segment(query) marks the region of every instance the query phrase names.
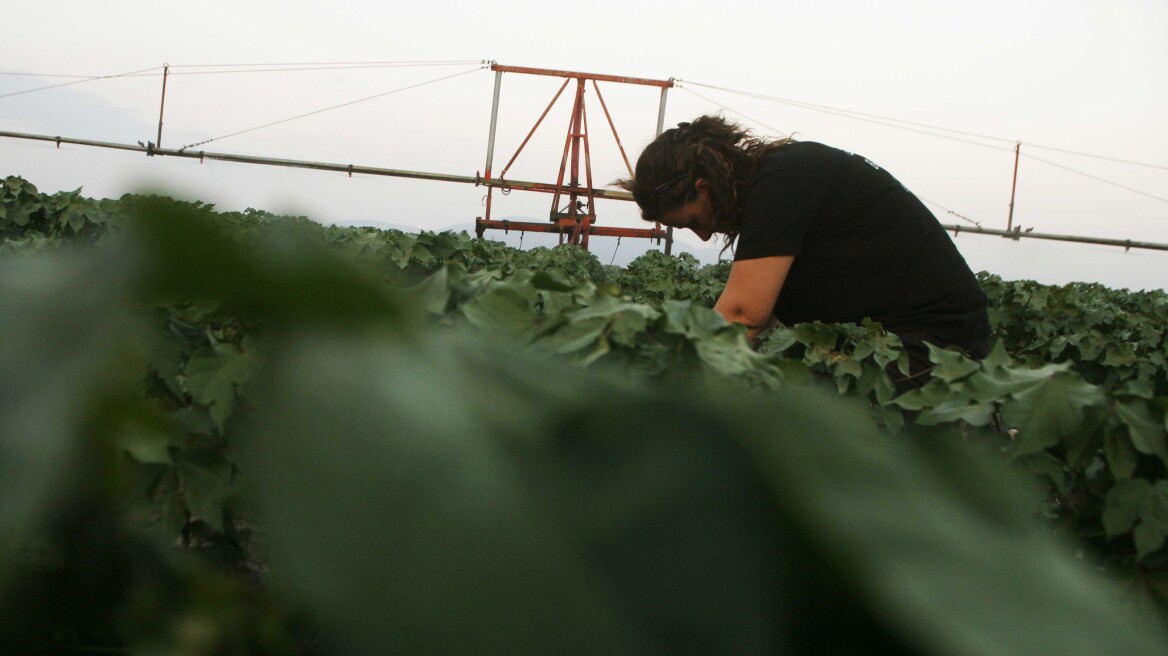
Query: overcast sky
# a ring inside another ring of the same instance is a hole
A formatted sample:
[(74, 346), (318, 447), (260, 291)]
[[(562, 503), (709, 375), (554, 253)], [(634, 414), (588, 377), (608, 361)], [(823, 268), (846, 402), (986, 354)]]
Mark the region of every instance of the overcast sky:
[[(1006, 228), (1016, 141), (1022, 141), (1013, 224), (1041, 232), (1168, 243), (1168, 2), (1157, 0), (987, 1), (958, 8), (940, 2), (693, 2), (490, 3), (280, 2), (41, 2), (7, 3), (0, 61), (0, 74), (0, 130), (130, 143), (157, 137), (163, 64), (170, 63), (162, 144), (172, 148), (205, 141), (202, 150), (474, 176), (485, 164), (493, 75), (482, 62), (681, 81), (668, 95), (666, 125), (718, 110), (766, 135), (793, 134), (863, 154), (888, 169), (928, 203), (943, 223)], [(324, 222), (396, 224), (420, 229), (471, 228), (483, 209), (484, 187), (145, 156), (108, 150), (0, 138), (0, 175), (21, 175), (46, 192), (84, 187), (87, 195), (106, 197), (149, 188), (214, 203), (222, 209), (258, 208), (308, 215)], [(1135, 289), (1168, 287), (1168, 253), (959, 234), (955, 240), (974, 269), (1047, 282), (1092, 281)], [(508, 74), (503, 77), (495, 173), (506, 164), (559, 87), (560, 80)], [(602, 84), (601, 89), (630, 159), (653, 137), (659, 97), (654, 88)], [(568, 97), (558, 103), (507, 175), (512, 179), (554, 181), (568, 122)], [(588, 108), (594, 182), (601, 186), (627, 173), (591, 90)], [(546, 220), (551, 196), (519, 192), (495, 197), (493, 216)], [(325, 70), (246, 72), (288, 62), (462, 62), (428, 66), (329, 67)], [(632, 204), (600, 200), (597, 214), (604, 225), (639, 225)], [(7, 95), (76, 79), (49, 75), (110, 76), (133, 71), (148, 73)], [(365, 101), (257, 130), (252, 128), (372, 96)], [(616, 242), (594, 240), (597, 255), (608, 262)], [(624, 256), (647, 245), (623, 243)], [(687, 232), (678, 240), (700, 246)]]

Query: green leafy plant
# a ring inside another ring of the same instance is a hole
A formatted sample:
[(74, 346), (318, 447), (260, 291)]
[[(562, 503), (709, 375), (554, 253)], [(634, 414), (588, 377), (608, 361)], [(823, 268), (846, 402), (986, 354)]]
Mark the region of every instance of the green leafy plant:
[(649, 254), (626, 269), (606, 267), (580, 248), (519, 250), (462, 235), (325, 227), (300, 217), (214, 211), (209, 205), (138, 196), (97, 202), (73, 193), (45, 196), (19, 177), (4, 180), (0, 280), (0, 536), (0, 643), (19, 652), (134, 649), (197, 654), (415, 651), (812, 652), (879, 650), (919, 653), (1154, 653), (1168, 593), (1167, 433), (1163, 357), (1164, 294), (981, 279), (993, 303), (997, 347), (982, 363), (935, 349), (931, 383), (899, 396), (890, 378), (906, 368), (899, 340), (876, 324), (780, 326), (763, 337), (758, 351), (710, 309), (729, 264), (701, 268), (693, 258)]

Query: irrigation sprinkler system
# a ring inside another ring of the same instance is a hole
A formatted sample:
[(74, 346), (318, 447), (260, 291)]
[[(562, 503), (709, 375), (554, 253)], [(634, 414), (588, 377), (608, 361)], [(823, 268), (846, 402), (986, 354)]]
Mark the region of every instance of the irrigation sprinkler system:
[[(596, 199), (633, 200), (629, 192), (593, 188), (585, 94), (590, 82), (630, 176), (633, 172), (598, 82), (658, 87), (660, 92), (656, 134), (662, 133), (668, 90), (676, 85), (673, 79), (661, 80), (501, 65), (490, 61), (495, 77), (488, 142), (484, 172), (473, 176), (404, 170), (360, 165), (276, 158), (191, 150), (188, 145), (177, 149), (161, 147), (169, 65), (163, 67), (162, 87), (157, 136), (154, 142), (130, 144), (5, 131), (0, 131), (0, 137), (56, 143), (58, 149), (63, 144), (96, 147), (143, 153), (147, 155), (289, 167), (357, 174), (408, 178), (470, 184), (487, 187), (484, 217), (476, 217), (475, 232), (481, 239), (487, 230), (552, 233), (559, 235), (559, 241), (588, 249), (590, 236), (645, 238), (664, 243), (664, 253), (671, 254), (673, 240), (672, 229), (657, 223), (651, 228), (624, 228), (597, 225)], [(564, 82), (501, 172), (495, 177), (493, 166), (502, 78), (505, 73), (565, 78)], [(507, 179), (506, 174), (566, 89), (574, 81), (575, 89), (570, 121), (555, 183)], [(1026, 238), (1154, 250), (1168, 251), (1168, 244), (1142, 241), (1032, 232), (1013, 225), (1013, 210), (1021, 142), (1015, 145), (1015, 162), (1007, 230), (941, 224), (956, 236), (962, 233), (992, 235), (1018, 240)], [(553, 195), (548, 222), (531, 222), (491, 219), (494, 189), (506, 194), (513, 190), (549, 193)]]

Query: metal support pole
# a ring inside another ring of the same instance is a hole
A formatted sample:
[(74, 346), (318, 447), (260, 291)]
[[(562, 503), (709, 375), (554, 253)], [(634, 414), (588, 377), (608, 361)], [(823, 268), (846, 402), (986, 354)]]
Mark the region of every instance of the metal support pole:
[(1015, 195), (1018, 169), (1021, 141), (1017, 141), (1014, 151), (1015, 153), (1015, 158), (1013, 175), (1008, 217), (1007, 231), (1012, 230), (1012, 220), (1015, 202)]
[[(569, 136), (571, 147), (571, 156), (570, 167), (571, 171), (570, 184), (573, 188), (579, 188), (579, 174), (580, 150), (582, 131), (582, 113), (584, 101), (585, 82), (583, 78), (577, 78), (577, 87), (576, 100), (573, 110)], [(570, 243), (574, 245), (583, 245), (581, 229), (581, 217), (579, 211), (578, 194), (573, 192), (569, 194), (568, 215), (575, 222), (570, 237)]]
[[(586, 108), (582, 102), (581, 107), (581, 122), (585, 163), (586, 185), (590, 189), (593, 183), (591, 172), (591, 162)], [(586, 211), (584, 217), (580, 220), (582, 229), (580, 244), (588, 251), (589, 245), (589, 230), (592, 221), (596, 214), (594, 197), (589, 191), (587, 198)], [(581, 88), (583, 92), (584, 80), (581, 80)]]
[(162, 141), (161, 141), (163, 125), (163, 117), (165, 105), (167, 78), (168, 80), (169, 64), (164, 64), (164, 71), (163, 76), (158, 129), (155, 144), (157, 148), (162, 148)]
[[(484, 174), (485, 180), (491, 180), (492, 176), (493, 158), (495, 142), (500, 94), (502, 71), (496, 71), (493, 95), (492, 107), (487, 150)], [(493, 193), (493, 187), (488, 187), (485, 206), (485, 218), (489, 221), (491, 217), (491, 208)]]
[[(656, 136), (658, 136), (664, 131), (664, 122), (668, 89), (669, 88), (663, 86), (661, 89), (659, 107), (659, 111), (656, 132)], [(672, 83), (672, 77), (670, 81)]]
[(593, 80), (593, 87), (595, 91), (611, 130), (619, 152), (624, 162), (630, 178), (635, 174), (629, 161), (614, 124), (597, 82)]
[(1168, 244), (1120, 239), (1114, 239), (1022, 231), (1017, 228), (1010, 230), (1001, 230), (978, 227), (942, 224), (943, 229), (954, 232), (954, 236), (961, 234), (980, 234), (998, 236), (1016, 241), (1025, 238), (1054, 241), (1121, 247), (1127, 251), (1134, 248), (1168, 252)]
[(582, 114), (584, 101), (585, 83), (583, 79), (578, 79), (577, 92), (570, 131), (571, 145), (571, 171), (570, 184), (574, 187), (579, 186), (579, 174), (580, 152), (582, 132)]
[[(564, 186), (546, 183), (512, 180), (485, 180), (481, 177), (393, 169), (346, 164), (241, 155), (226, 153), (167, 149), (157, 153), (169, 157), (298, 168), (345, 173), (406, 178), (470, 184), (477, 186), (502, 187), (558, 194), (565, 192)], [(1122, 247), (1126, 250), (1143, 249), (1168, 252), (1168, 244), (1133, 240), (1097, 238), (1071, 235), (1037, 233), (1012, 230), (1007, 231), (942, 224), (944, 229), (958, 233), (994, 235), (1012, 239), (1027, 238)], [(151, 150), (146, 146), (45, 135), (0, 131), (0, 137), (38, 141), (55, 144), (59, 148), (63, 144), (112, 149), (140, 153)], [(605, 236), (639, 237), (671, 241), (671, 237), (660, 230), (628, 228), (606, 228), (593, 225), (590, 230), (591, 235)], [(568, 193), (589, 194), (596, 198), (624, 200), (633, 200), (628, 192), (578, 187), (567, 189)], [(495, 222), (488, 227), (502, 229), (506, 223), (510, 228), (552, 233), (560, 231), (557, 225), (546, 223)]]
[[(667, 97), (668, 87), (662, 86), (661, 90), (658, 119), (657, 123), (656, 136), (660, 136), (664, 129), (664, 121)], [(665, 247), (664, 254), (671, 255), (673, 240), (673, 227), (668, 227), (666, 231)], [(669, 81), (673, 83), (673, 77)], [(659, 229), (660, 225), (658, 222), (657, 226)]]
[(520, 145), (505, 167), (500, 175), (500, 179), (505, 178), (508, 171), (519, 155), (526, 146), (547, 115), (558, 100), (562, 93), (569, 83), (571, 79), (565, 79), (563, 83), (553, 98)]
[[(578, 169), (578, 139), (573, 136), (578, 131), (580, 107), (583, 101), (583, 79), (578, 84), (571, 115), (556, 183), (556, 192), (553, 198), (550, 215), (552, 221), (573, 217), (575, 213), (574, 203), (570, 201), (567, 216), (562, 217), (559, 211), (561, 192), (564, 186), (564, 179), (569, 167), (569, 154), (572, 153), (575, 157), (572, 162), (571, 171), (572, 180), (570, 187), (576, 187), (576, 180)], [(574, 194), (569, 197), (574, 201), (576, 196)]]
[(495, 77), (492, 106), (484, 177), (490, 180), (493, 164), (493, 157), (495, 144), (498, 114), (500, 95), (502, 72), (497, 70)]
[[(628, 192), (603, 189), (572, 188), (549, 183), (517, 180), (484, 179), (481, 175), (470, 176), (383, 168), (358, 165), (262, 157), (216, 152), (196, 151), (177, 149), (156, 149), (160, 155), (177, 158), (195, 159), (201, 162), (207, 160), (299, 168), (355, 174), (397, 177), (472, 184), (479, 186), (519, 189), (544, 193), (564, 193), (591, 194), (597, 198), (631, 200), (632, 196)], [(58, 148), (63, 144), (97, 147), (143, 153), (151, 149), (147, 146), (89, 140), (55, 136), (0, 131), (0, 138), (15, 138), (54, 143)]]

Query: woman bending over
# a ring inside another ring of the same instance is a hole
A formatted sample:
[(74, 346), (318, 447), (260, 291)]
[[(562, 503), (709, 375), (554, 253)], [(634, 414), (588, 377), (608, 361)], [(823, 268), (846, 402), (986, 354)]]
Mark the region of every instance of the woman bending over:
[(633, 194), (644, 219), (680, 229), (690, 229), (704, 241), (719, 233), (736, 249), (727, 284), (714, 307), (727, 321), (745, 324), (750, 338), (777, 321), (789, 325), (805, 322), (858, 323), (868, 317), (900, 337), (910, 357), (911, 376), (896, 381), (901, 391), (923, 383), (931, 367), (925, 342), (941, 347), (955, 346), (974, 359), (988, 355), (990, 330), (985, 297), (976, 279), (944, 229), (923, 203), (886, 171), (865, 157), (818, 143), (754, 138), (743, 128), (718, 116), (703, 116), (662, 133), (640, 154), (633, 179), (619, 183)]

